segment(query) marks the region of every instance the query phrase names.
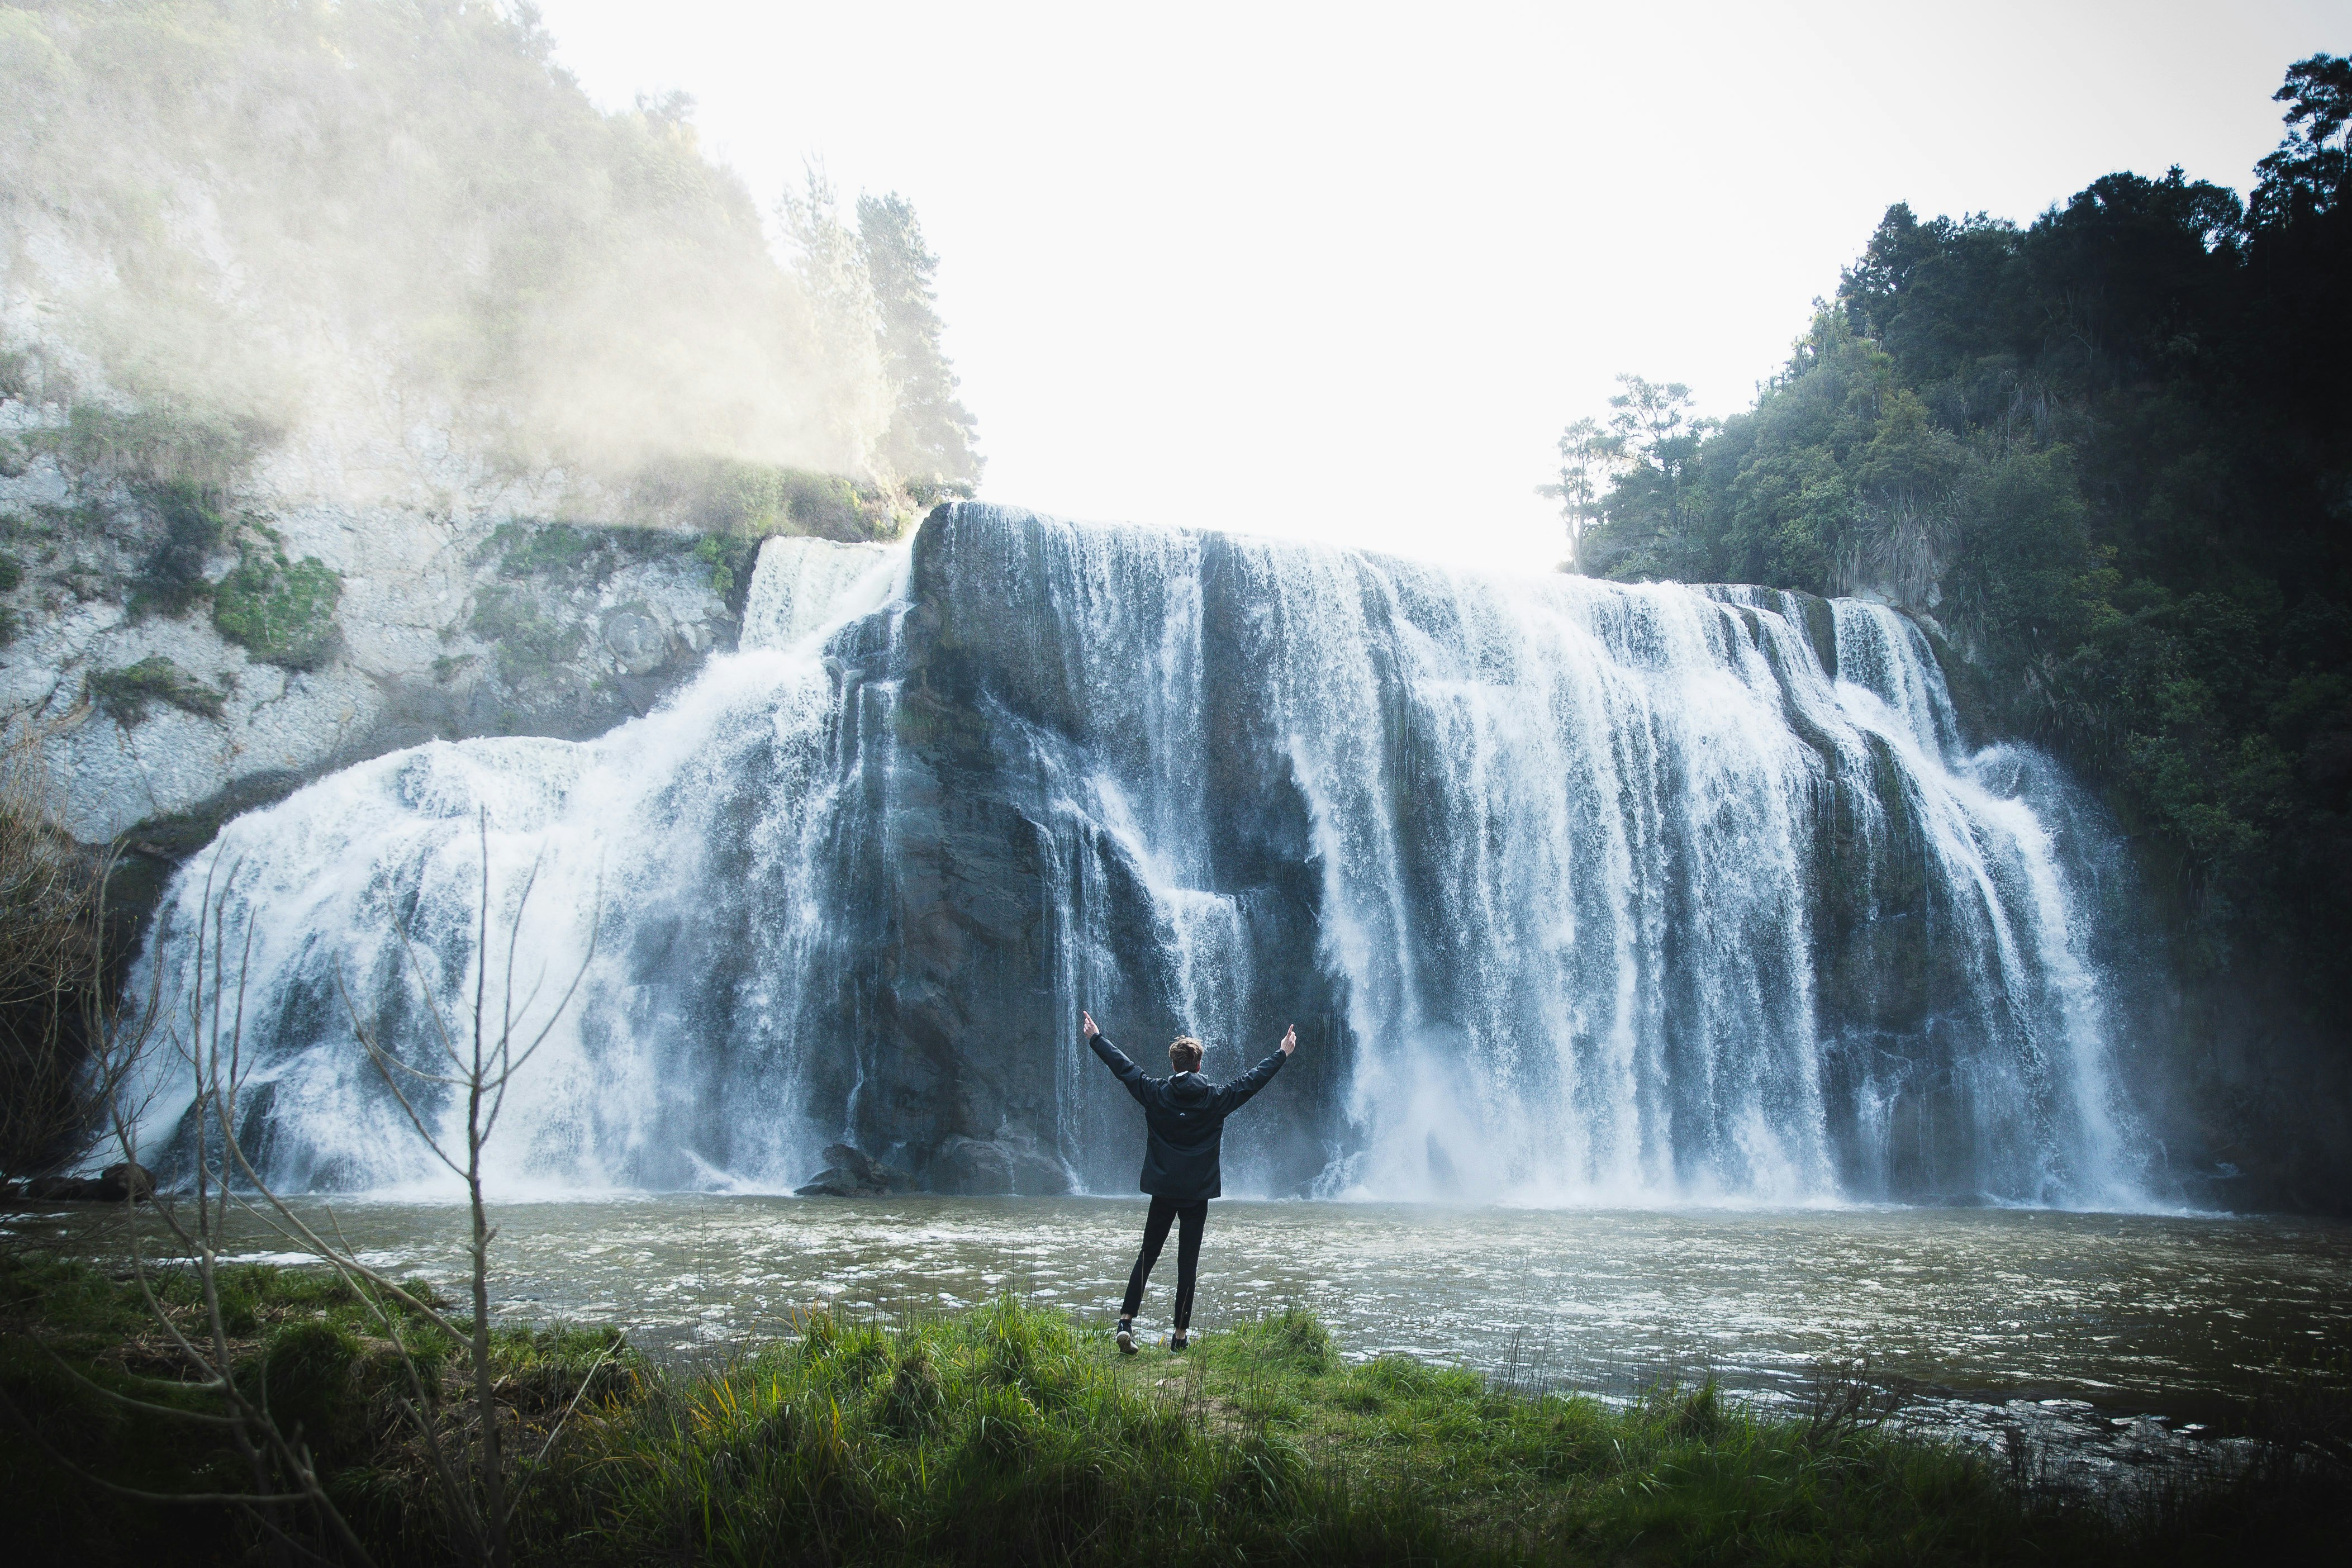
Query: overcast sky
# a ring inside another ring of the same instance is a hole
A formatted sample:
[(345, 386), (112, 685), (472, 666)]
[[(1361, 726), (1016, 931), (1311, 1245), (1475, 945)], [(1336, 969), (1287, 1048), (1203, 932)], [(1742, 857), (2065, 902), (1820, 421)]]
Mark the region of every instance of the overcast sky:
[(1690, 383), (1711, 415), (1744, 407), (1891, 202), (2026, 219), (2107, 171), (2167, 168), (2240, 187), (2282, 130), (2273, 93), (2291, 59), (2352, 49), (2352, 2), (1727, 4), (1006, 5), (541, 0), (562, 61), (608, 107), (675, 88), (695, 95), (704, 148), (741, 173), (765, 205), (815, 157), (845, 192), (898, 190), (915, 204), (935, 252), (949, 341), (989, 462), (982, 495), (1066, 515), (1297, 534), (1488, 564), (1551, 564), (1562, 552), (1552, 506), (1536, 498), (1564, 423), (1604, 409), (1619, 371)]

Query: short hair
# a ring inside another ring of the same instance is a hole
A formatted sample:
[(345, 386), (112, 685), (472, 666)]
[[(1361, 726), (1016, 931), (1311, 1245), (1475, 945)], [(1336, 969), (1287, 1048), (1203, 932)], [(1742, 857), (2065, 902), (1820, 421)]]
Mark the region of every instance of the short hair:
[(1199, 1040), (1188, 1036), (1181, 1036), (1171, 1041), (1168, 1048), (1171, 1066), (1178, 1072), (1198, 1071), (1203, 1059), (1203, 1049)]

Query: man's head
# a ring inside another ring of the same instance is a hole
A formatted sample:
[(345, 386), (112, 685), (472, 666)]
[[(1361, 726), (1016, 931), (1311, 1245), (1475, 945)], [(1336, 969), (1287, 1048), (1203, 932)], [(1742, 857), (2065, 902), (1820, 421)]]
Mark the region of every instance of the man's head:
[(1168, 1047), (1172, 1068), (1178, 1072), (1198, 1072), (1203, 1058), (1202, 1048), (1199, 1041), (1190, 1037), (1178, 1037)]

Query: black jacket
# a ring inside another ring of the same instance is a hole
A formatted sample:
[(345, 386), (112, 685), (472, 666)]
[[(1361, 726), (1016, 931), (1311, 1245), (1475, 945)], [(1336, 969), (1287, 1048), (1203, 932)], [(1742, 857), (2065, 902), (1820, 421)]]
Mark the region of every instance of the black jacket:
[(1094, 1049), (1145, 1110), (1148, 1131), (1147, 1148), (1140, 1178), (1141, 1191), (1183, 1204), (1221, 1196), (1221, 1136), (1224, 1119), (1257, 1093), (1285, 1064), (1286, 1058), (1278, 1049), (1242, 1077), (1220, 1088), (1194, 1071), (1152, 1079), (1099, 1033), (1089, 1039)]

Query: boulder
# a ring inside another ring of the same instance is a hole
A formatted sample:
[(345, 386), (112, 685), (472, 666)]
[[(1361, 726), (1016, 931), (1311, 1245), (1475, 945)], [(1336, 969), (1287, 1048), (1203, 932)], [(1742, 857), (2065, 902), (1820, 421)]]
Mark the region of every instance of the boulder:
[(635, 676), (648, 675), (665, 666), (670, 656), (669, 639), (658, 623), (645, 615), (623, 610), (608, 616), (602, 630), (604, 643), (624, 672)]
[(99, 1178), (102, 1202), (133, 1202), (152, 1199), (155, 1189), (153, 1174), (146, 1168), (134, 1163), (121, 1163), (105, 1168)]
[(945, 1139), (931, 1161), (931, 1184), (938, 1191), (971, 1195), (1062, 1196), (1075, 1190), (1070, 1172), (1064, 1163), (1024, 1138), (982, 1140), (958, 1135)]
[(125, 1163), (108, 1167), (96, 1177), (57, 1175), (37, 1178), (24, 1184), (23, 1196), (35, 1201), (78, 1201), (121, 1203), (152, 1198), (155, 1187), (152, 1173), (142, 1165)]
[(59, 1175), (35, 1178), (24, 1184), (24, 1194), (27, 1199), (39, 1202), (69, 1201), (97, 1201), (100, 1195), (101, 1184), (99, 1179)]
[(879, 1196), (912, 1191), (916, 1183), (907, 1173), (887, 1165), (847, 1143), (835, 1143), (823, 1152), (829, 1165), (807, 1184), (795, 1189), (795, 1195)]

